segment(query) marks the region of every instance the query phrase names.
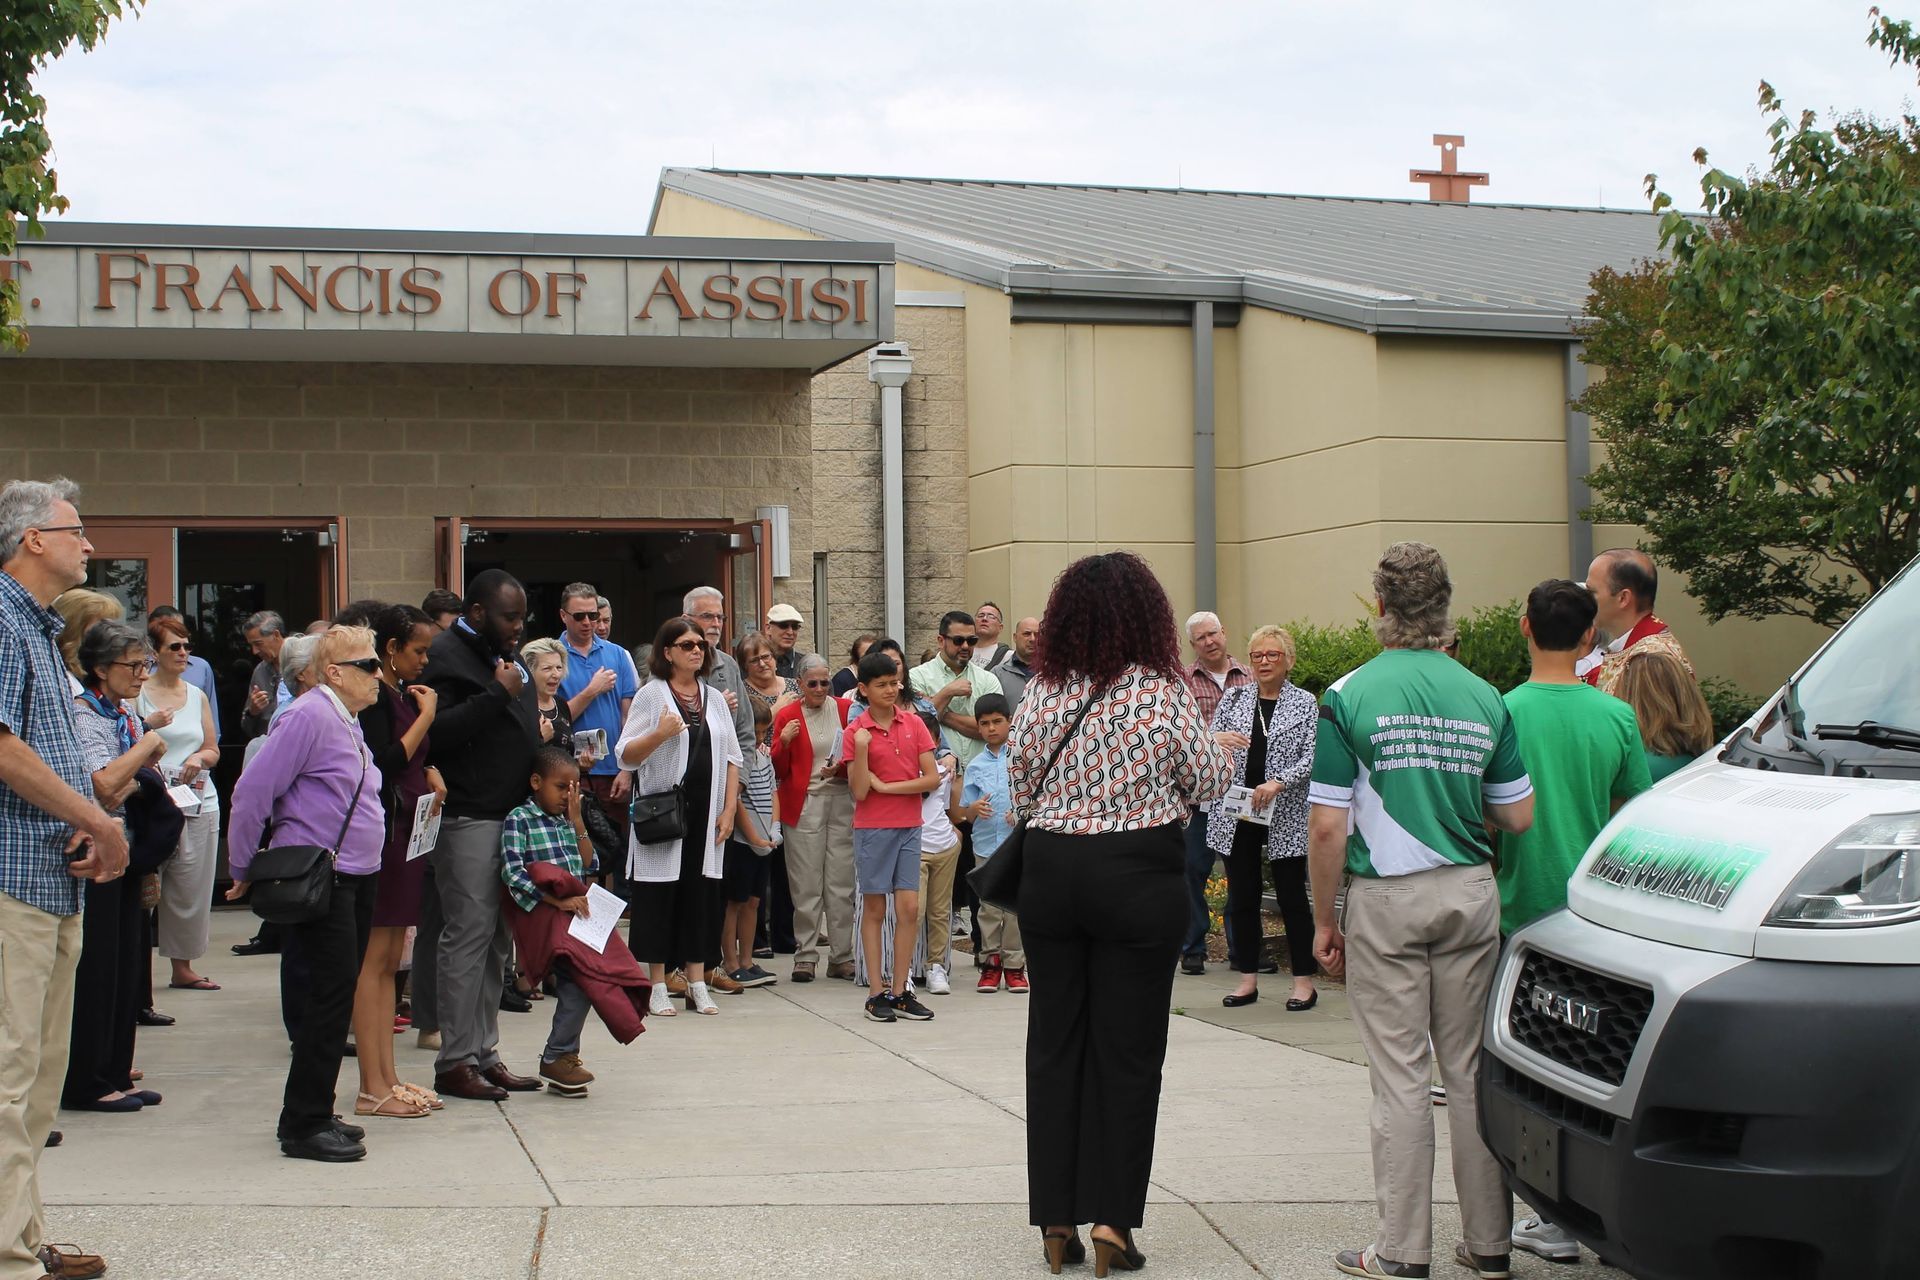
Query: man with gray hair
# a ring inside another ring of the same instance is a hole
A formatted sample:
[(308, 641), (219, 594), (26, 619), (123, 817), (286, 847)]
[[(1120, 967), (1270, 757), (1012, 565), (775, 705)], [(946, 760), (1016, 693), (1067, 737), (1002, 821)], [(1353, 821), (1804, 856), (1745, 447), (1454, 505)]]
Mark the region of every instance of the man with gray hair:
[(242, 713), (242, 730), (249, 739), (265, 734), (276, 711), (291, 701), (279, 673), (280, 649), (286, 638), (287, 626), (279, 613), (264, 609), (251, 615), (242, 626), (243, 637), (257, 662), (251, 677), (249, 691)]
[(687, 592), (683, 599), (683, 614), (699, 626), (712, 648), (713, 662), (707, 683), (722, 693), (732, 714), (738, 742), (745, 743), (753, 742), (753, 715), (743, 674), (733, 656), (726, 651), (723, 642), (726, 618), (724, 594), (716, 587), (699, 586)]
[[(1508, 1275), (1512, 1205), (1499, 1166), (1479, 1137), (1476, 1068), (1483, 1019), (1499, 949), (1500, 900), (1491, 866), (1489, 827), (1518, 834), (1533, 823), (1534, 795), (1508, 708), (1496, 689), (1442, 652), (1450, 633), (1451, 582), (1444, 560), (1432, 546), (1404, 541), (1387, 548), (1374, 575), (1381, 654), (1331, 684), (1321, 700), (1310, 791), (1310, 869), (1316, 926), (1315, 957), (1335, 978), (1346, 973), (1349, 1002), (1368, 1064), (1372, 1094), (1371, 1141), (1379, 1222), (1371, 1245), (1338, 1253), (1335, 1267), (1351, 1275), (1419, 1277), (1430, 1275), (1435, 1138), (1429, 1091), (1435, 1061), (1449, 1097), (1453, 1173), (1464, 1235), (1454, 1260), (1480, 1277)], [(1344, 923), (1337, 921), (1335, 903), (1345, 879)]]
[(67, 1075), (76, 971), (82, 943), (82, 879), (105, 884), (125, 873), (129, 849), (122, 825), (96, 802), (57, 638), (65, 623), (50, 606), (59, 594), (85, 582), (91, 547), (76, 509), (78, 486), (60, 478), (50, 482), (12, 481), (0, 493), (0, 935), (6, 949), (0, 975), (0, 1175), (0, 1277), (96, 1276), (106, 1272), (106, 1262), (95, 1256), (57, 1250), (47, 1242), (37, 1170)]
[[(1198, 611), (1188, 618), (1185, 629), (1196, 661), (1182, 672), (1206, 725), (1210, 727), (1225, 690), (1253, 683), (1252, 671), (1232, 658), (1220, 618), (1211, 611)], [(1205, 892), (1216, 858), (1206, 839), (1206, 810), (1191, 808), (1186, 831), (1186, 872), (1190, 912), (1189, 928), (1182, 945), (1181, 970), (1194, 976), (1205, 974), (1206, 940), (1212, 923)], [(1239, 740), (1237, 747), (1243, 750), (1249, 743)]]

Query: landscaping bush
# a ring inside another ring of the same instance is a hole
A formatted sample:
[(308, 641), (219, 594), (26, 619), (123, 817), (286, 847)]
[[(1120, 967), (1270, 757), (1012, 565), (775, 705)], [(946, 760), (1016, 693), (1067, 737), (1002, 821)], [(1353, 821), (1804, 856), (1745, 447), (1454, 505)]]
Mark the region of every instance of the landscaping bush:
[(1342, 626), (1326, 626), (1305, 622), (1293, 622), (1286, 627), (1296, 641), (1297, 661), (1289, 677), (1292, 683), (1318, 698), (1332, 682), (1363, 664), (1381, 651), (1369, 621), (1363, 618)]
[[(1530, 667), (1525, 640), (1517, 627), (1522, 604), (1514, 600), (1503, 605), (1479, 608), (1457, 622), (1460, 639), (1460, 661), (1503, 693), (1526, 681)], [(1297, 622), (1288, 625), (1299, 654), (1290, 680), (1317, 697), (1333, 682), (1381, 652), (1369, 619), (1363, 617), (1340, 627)]]
[(1716, 739), (1723, 738), (1748, 719), (1766, 701), (1766, 697), (1749, 694), (1724, 677), (1707, 677), (1700, 682), (1702, 692), (1712, 713)]

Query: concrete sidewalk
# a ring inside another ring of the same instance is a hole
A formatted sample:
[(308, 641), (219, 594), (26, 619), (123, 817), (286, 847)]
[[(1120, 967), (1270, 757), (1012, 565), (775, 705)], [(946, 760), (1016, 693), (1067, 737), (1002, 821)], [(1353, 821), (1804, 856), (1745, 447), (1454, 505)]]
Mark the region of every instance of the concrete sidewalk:
[[(253, 928), (250, 914), (218, 912), (205, 971), (224, 991), (158, 993), (179, 1026), (141, 1033), (139, 1063), (166, 1103), (131, 1116), (61, 1113), (67, 1143), (42, 1160), (52, 1237), (104, 1253), (122, 1280), (314, 1280), (337, 1277), (741, 1277), (986, 1277), (1046, 1275), (1035, 1230), (1026, 1224), (1022, 1063), (1026, 1001), (957, 985), (929, 1024), (873, 1025), (862, 1020), (859, 994), (846, 982), (789, 983), (722, 999), (720, 1016), (649, 1019), (647, 1034), (623, 1050), (593, 1021), (582, 1054), (599, 1078), (587, 1100), (520, 1094), (499, 1105), (448, 1100), (444, 1111), (416, 1121), (367, 1119), (369, 1158), (355, 1165), (327, 1166), (282, 1158), (272, 1137), (287, 1053), (277, 1014), (277, 960), (229, 955)], [(1365, 1071), (1334, 1054), (1345, 1003), (1325, 996), (1298, 1033), (1324, 1038), (1310, 1049), (1180, 1016), (1173, 1021), (1148, 1218), (1137, 1238), (1154, 1276), (1332, 1276), (1331, 1251), (1367, 1242), (1373, 1218)], [(511, 1068), (531, 1073), (554, 1006), (548, 1000), (526, 1015), (502, 1014), (503, 1051)], [(1179, 979), (1174, 999), (1212, 1017), (1227, 975)], [(409, 1034), (397, 1040), (402, 1075), (430, 1084), (433, 1064)], [(1449, 1259), (1458, 1217), (1449, 1203), (1437, 1210), (1436, 1250)], [(1438, 1196), (1450, 1201), (1443, 1109)], [(357, 1076), (347, 1061), (338, 1106), (349, 1114)], [(1545, 1277), (1556, 1268), (1519, 1256), (1515, 1275)], [(1271, 980), (1274, 1011), (1284, 1002), (1285, 982)]]

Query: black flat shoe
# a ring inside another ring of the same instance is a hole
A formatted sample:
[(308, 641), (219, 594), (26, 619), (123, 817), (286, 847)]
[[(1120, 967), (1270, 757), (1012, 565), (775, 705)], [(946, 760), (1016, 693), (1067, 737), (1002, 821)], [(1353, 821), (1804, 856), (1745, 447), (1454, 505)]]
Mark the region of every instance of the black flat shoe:
[(502, 1011), (521, 1013), (532, 1012), (532, 1002), (512, 988), (504, 988), (500, 1001), (499, 1006)]
[(1259, 997), (1258, 990), (1245, 995), (1235, 994), (1228, 994), (1222, 998), (1223, 1006), (1229, 1008), (1238, 1008), (1256, 1003)]
[(1305, 1000), (1300, 1000), (1296, 998), (1289, 998), (1286, 1003), (1286, 1009), (1291, 1012), (1301, 1012), (1313, 1009), (1317, 1004), (1319, 992), (1315, 990), (1313, 994)]
[(153, 1008), (149, 1007), (140, 1011), (136, 1016), (136, 1021), (139, 1026), (153, 1028), (174, 1026), (177, 1020), (173, 1016), (165, 1014)]
[(120, 1098), (111, 1100), (95, 1099), (72, 1104), (63, 1104), (63, 1108), (68, 1110), (110, 1113), (124, 1113), (141, 1111), (145, 1105), (142, 1099), (132, 1094), (124, 1094)]
[(45, 1146), (50, 1149), (61, 1146), (63, 1142), (64, 1138), (63, 1132), (59, 1130), (51, 1130), (46, 1141)]
[(1182, 973), (1191, 976), (1203, 976), (1206, 971), (1204, 959), (1182, 958), (1180, 965)]
[(241, 944), (234, 944), (231, 948), (232, 953), (237, 956), (250, 956), (280, 953), (280, 947), (276, 944), (264, 943), (256, 938)]
[(145, 1106), (151, 1107), (160, 1105), (163, 1099), (162, 1094), (149, 1089), (127, 1090), (127, 1096), (136, 1098)]
[(282, 1139), (279, 1146), (286, 1157), (333, 1163), (356, 1162), (366, 1156), (366, 1148), (358, 1141), (352, 1139), (330, 1126), (302, 1139)]

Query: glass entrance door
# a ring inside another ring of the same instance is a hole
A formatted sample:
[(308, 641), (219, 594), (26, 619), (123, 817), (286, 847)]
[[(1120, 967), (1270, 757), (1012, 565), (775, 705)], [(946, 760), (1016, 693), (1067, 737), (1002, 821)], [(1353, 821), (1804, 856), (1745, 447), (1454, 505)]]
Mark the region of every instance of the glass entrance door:
[(169, 525), (139, 525), (97, 521), (89, 522), (87, 533), (94, 548), (85, 585), (119, 600), (125, 609), (128, 622), (144, 627), (149, 610), (156, 606), (176, 603), (178, 572), (178, 544), (176, 527)]

